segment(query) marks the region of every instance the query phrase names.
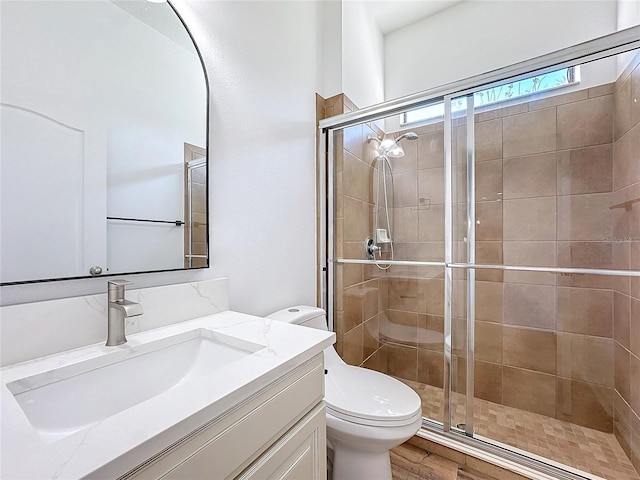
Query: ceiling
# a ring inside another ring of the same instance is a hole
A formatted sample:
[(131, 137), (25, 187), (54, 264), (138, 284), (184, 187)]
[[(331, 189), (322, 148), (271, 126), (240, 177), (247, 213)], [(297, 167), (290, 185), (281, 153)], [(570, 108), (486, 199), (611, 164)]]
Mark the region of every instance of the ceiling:
[(365, 0), (366, 8), (384, 35), (428, 17), (461, 2), (463, 0)]

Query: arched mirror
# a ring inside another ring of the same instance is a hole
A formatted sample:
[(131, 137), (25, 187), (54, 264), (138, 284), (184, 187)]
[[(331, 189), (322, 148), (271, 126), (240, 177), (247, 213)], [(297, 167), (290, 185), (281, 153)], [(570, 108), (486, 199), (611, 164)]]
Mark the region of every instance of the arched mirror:
[(204, 267), (208, 266), (207, 189), (207, 82), (201, 59), (187, 30), (170, 4), (136, 0), (39, 1), (21, 0), (1, 0), (0, 5), (1, 64), (0, 109), (0, 283), (5, 284)]

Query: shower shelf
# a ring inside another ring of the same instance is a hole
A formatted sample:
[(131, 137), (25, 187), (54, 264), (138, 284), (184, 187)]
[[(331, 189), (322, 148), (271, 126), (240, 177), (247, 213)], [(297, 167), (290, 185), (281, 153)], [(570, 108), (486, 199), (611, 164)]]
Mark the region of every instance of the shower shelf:
[(410, 211), (411, 210), (416, 210), (420, 211), (421, 210), (430, 210), (431, 204), (431, 199), (429, 198), (420, 198), (419, 201), (419, 205), (416, 207), (411, 207)]
[(640, 198), (636, 198), (636, 199), (629, 200), (609, 207), (611, 209), (623, 208), (626, 210), (631, 210), (633, 204), (636, 203), (640, 202)]

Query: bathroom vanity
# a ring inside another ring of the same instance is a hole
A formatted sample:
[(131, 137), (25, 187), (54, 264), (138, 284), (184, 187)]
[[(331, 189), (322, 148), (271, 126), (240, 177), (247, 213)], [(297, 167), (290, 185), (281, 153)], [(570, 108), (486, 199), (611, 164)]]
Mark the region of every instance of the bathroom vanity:
[(324, 478), (326, 469), (325, 408), (322, 403), (323, 391), (323, 364), (321, 356), (316, 356), (254, 397), (197, 430), (167, 450), (152, 458), (122, 478), (159, 478), (174, 479), (197, 478), (229, 478), (254, 479), (262, 478), (315, 479)]
[(95, 344), (6, 366), (2, 369), (1, 468), (1, 478), (246, 478), (323, 478), (326, 472), (323, 349), (333, 343), (335, 334), (230, 311), (222, 312), (128, 335), (128, 343), (115, 347)]

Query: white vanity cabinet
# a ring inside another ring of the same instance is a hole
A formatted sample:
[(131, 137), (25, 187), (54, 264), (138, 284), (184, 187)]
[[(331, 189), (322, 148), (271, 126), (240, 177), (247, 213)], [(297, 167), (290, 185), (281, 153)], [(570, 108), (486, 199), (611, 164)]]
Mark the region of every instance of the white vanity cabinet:
[(170, 479), (174, 480), (219, 479), (269, 479), (274, 478), (308, 480), (326, 478), (326, 423), (324, 402), (324, 374), (323, 357), (321, 353), (280, 378), (235, 407), (204, 425), (120, 478), (125, 479)]

